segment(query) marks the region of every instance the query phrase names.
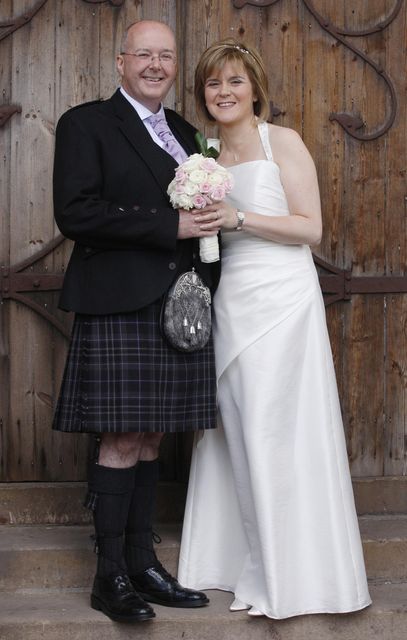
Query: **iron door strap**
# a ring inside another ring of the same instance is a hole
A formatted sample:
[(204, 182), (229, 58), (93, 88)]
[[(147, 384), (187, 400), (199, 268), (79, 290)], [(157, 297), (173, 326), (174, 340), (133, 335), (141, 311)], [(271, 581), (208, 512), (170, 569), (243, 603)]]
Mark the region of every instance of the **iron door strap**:
[[(1, 305), (6, 300), (14, 300), (27, 306), (36, 312), (57, 329), (64, 336), (69, 337), (70, 331), (50, 310), (46, 303), (40, 304), (31, 297), (23, 294), (38, 292), (55, 292), (62, 289), (64, 273), (50, 273), (46, 270), (41, 272), (34, 270), (34, 264), (51, 253), (64, 241), (64, 236), (60, 235), (45, 246), (42, 250), (24, 261), (12, 266), (1, 265), (0, 282), (0, 301)], [(354, 276), (351, 271), (336, 267), (314, 255), (314, 260), (319, 272), (319, 279), (326, 306), (342, 300), (350, 300), (353, 294), (400, 294), (407, 293), (407, 276)]]
[[(319, 279), (322, 291), (325, 298), (325, 306), (341, 300), (350, 300), (351, 296), (355, 294), (400, 294), (407, 293), (407, 276), (363, 276), (353, 275), (351, 270), (341, 269), (332, 265), (318, 257), (314, 255), (314, 261), (319, 269)], [(329, 273), (321, 273), (321, 269), (323, 270)]]

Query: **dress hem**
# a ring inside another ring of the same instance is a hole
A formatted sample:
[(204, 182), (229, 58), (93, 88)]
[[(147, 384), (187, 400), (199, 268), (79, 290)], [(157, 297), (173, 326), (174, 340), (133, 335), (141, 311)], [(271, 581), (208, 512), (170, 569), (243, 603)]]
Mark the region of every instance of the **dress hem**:
[[(265, 617), (272, 619), (281, 620), (306, 615), (330, 615), (354, 613), (361, 611), (372, 605), (372, 601), (369, 597), (369, 600), (356, 605), (352, 608), (336, 609), (323, 609), (309, 610), (284, 614), (286, 615), (273, 615), (262, 612)], [(233, 588), (221, 586), (205, 586), (199, 585), (199, 587), (194, 587), (204, 591), (217, 590), (229, 592), (233, 595), (236, 595)], [(251, 606), (257, 606), (250, 603), (246, 603)]]

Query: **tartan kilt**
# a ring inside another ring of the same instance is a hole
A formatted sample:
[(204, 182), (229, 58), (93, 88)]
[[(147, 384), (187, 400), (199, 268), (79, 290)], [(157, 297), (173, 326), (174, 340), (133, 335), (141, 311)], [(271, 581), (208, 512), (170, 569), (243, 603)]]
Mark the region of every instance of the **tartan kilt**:
[(159, 432), (166, 433), (191, 431), (216, 427), (216, 386), (215, 367), (212, 338), (203, 350), (190, 353), (179, 352), (171, 347), (162, 336), (159, 323), (161, 304), (160, 300), (136, 312), (97, 316), (76, 314), (67, 361), (53, 423), (53, 429), (68, 432), (104, 433), (145, 432)]

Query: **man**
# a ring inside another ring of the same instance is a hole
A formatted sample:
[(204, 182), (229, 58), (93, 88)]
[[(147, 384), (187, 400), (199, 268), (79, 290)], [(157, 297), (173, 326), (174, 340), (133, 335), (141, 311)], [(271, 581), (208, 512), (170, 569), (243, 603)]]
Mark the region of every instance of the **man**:
[[(178, 163), (194, 152), (194, 128), (174, 112), (161, 106), (176, 76), (176, 49), (174, 35), (164, 23), (143, 20), (128, 27), (116, 62), (122, 85), (108, 101), (88, 103), (64, 113), (57, 126), (54, 174), (55, 219), (62, 233), (75, 241), (60, 301), (61, 308), (76, 312), (69, 354), (54, 421), (55, 430), (99, 433), (97, 450), (89, 468), (87, 505), (93, 510), (98, 560), (90, 605), (117, 621), (146, 620), (156, 615), (147, 601), (178, 607), (201, 607), (209, 601), (204, 593), (185, 589), (159, 564), (153, 549), (152, 516), (158, 473), (158, 449), (163, 433), (215, 427), (215, 376), (212, 344), (195, 353), (178, 353), (163, 340), (158, 324), (163, 296), (177, 276), (194, 265), (213, 290), (219, 279), (219, 267), (201, 264), (197, 249), (198, 239), (215, 233), (201, 230), (191, 213), (171, 209), (166, 191)], [(165, 117), (162, 122), (154, 114)]]

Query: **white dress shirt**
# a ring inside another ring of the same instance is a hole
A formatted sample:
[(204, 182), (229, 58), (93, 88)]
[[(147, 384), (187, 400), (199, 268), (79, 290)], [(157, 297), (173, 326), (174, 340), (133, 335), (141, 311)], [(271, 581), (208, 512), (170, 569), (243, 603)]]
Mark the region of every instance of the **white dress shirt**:
[(162, 148), (164, 147), (164, 144), (154, 131), (151, 125), (147, 120), (150, 116), (159, 114), (163, 116), (164, 119), (166, 119), (163, 105), (161, 103), (159, 111), (155, 114), (146, 107), (137, 101), (132, 97), (120, 86), (120, 91), (124, 97), (128, 100), (135, 110), (143, 122), (152, 139)]

